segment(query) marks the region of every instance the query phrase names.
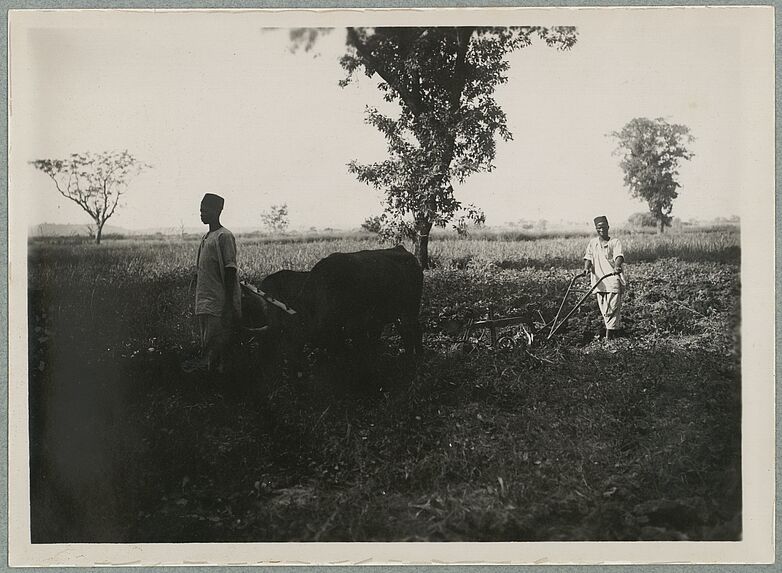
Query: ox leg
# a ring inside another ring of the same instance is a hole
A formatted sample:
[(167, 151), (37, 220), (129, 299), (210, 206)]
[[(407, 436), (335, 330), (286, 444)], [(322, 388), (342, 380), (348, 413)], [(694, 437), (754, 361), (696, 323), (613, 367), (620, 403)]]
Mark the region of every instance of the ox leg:
[(293, 332), (288, 335), (285, 340), (285, 350), (282, 354), (290, 376), (298, 380), (303, 377), (304, 371), (304, 344), (303, 337), (297, 332)]
[(346, 336), (342, 328), (331, 328), (322, 332), (316, 345), (324, 349), (327, 357), (330, 362), (340, 363), (345, 360), (348, 354), (348, 349)]
[(379, 344), (381, 337), (383, 328), (383, 324), (369, 324), (366, 331), (366, 336), (367, 344), (370, 350), (375, 350)]
[(420, 355), (423, 353), (422, 340), (422, 333), (417, 316), (413, 317), (402, 317), (399, 325), (400, 335), (402, 337), (405, 353), (409, 355)]
[(362, 332), (357, 333), (357, 339), (359, 343), (356, 347), (358, 363), (359, 363), (359, 376), (364, 377), (370, 376), (377, 368), (379, 364), (378, 359), (381, 335), (383, 328), (383, 324), (370, 323), (366, 325)]

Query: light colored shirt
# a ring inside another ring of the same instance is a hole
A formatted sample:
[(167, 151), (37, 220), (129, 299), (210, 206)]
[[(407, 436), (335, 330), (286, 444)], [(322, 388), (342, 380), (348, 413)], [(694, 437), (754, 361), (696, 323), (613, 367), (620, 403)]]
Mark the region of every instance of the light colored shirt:
[[(607, 241), (603, 241), (600, 237), (594, 237), (588, 244), (584, 258), (592, 262), (591, 286), (595, 285), (599, 279), (607, 274), (614, 272), (614, 265), (616, 258), (620, 256), (624, 257), (621, 241), (618, 239), (612, 238)], [(595, 288), (595, 292), (621, 292), (624, 285), (624, 280), (620, 277), (612, 276), (605, 279)]]
[[(199, 247), (197, 259), (197, 277), (195, 303), (195, 314), (203, 314), (217, 316), (223, 316), (225, 305), (225, 268), (237, 268), (236, 259), (236, 244), (234, 236), (228, 229), (222, 227), (214, 231), (208, 232), (203, 238)], [(240, 312), (240, 288), (238, 278), (235, 283), (232, 303), (237, 312)]]

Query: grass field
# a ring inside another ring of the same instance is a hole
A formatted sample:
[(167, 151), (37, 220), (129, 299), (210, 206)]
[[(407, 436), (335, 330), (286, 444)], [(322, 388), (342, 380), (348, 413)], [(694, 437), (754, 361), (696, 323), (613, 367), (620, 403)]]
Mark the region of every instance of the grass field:
[[(434, 268), (426, 273), (421, 317), (426, 353), (416, 366), (405, 359), (393, 328), (384, 337), (383, 353), (370, 373), (344, 372), (345, 377), (361, 376), (361, 391), (349, 390), (314, 366), (300, 379), (290, 379), (246, 348), (241, 387), (230, 388), (180, 372), (179, 362), (196, 351), (191, 282), (197, 240), (109, 240), (99, 246), (71, 241), (32, 240), (29, 251), (29, 332), (32, 541), (37, 542), (305, 541), (586, 540), (733, 540), (741, 536), (739, 296), (740, 247), (737, 229), (623, 237), (631, 283), (625, 309), (629, 336), (607, 343), (594, 339), (601, 322), (593, 300), (582, 306), (559, 335), (508, 351), (493, 351), (476, 339), (469, 354), (454, 344), (459, 336), (448, 325), (486, 316), (522, 316), (530, 327), (554, 317), (570, 278), (580, 269), (586, 237), (479, 236), (468, 240), (440, 238), (430, 245)], [(241, 277), (255, 282), (281, 268), (306, 270), (327, 253), (377, 247), (371, 236), (352, 235), (299, 239), (239, 238)]]

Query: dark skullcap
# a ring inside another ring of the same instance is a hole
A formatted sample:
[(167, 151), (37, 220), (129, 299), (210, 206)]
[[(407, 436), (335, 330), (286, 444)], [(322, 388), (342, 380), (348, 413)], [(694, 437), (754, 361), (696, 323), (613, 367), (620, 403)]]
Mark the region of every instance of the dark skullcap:
[(202, 204), (222, 210), (224, 205), (224, 199), (220, 196), (210, 193), (206, 193), (202, 200)]
[(594, 218), (594, 222), (595, 226), (602, 222), (608, 225), (608, 220), (606, 216), (599, 216)]

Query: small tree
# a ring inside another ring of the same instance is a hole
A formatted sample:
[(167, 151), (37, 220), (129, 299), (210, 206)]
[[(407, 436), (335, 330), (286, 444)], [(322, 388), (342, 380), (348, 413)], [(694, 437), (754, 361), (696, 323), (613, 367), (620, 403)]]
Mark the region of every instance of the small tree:
[(125, 194), (130, 179), (150, 166), (139, 161), (127, 151), (112, 152), (73, 154), (66, 160), (50, 159), (38, 159), (30, 162), (33, 166), (49, 176), (53, 181), (59, 193), (77, 204), (92, 217), (94, 224), (89, 226), (90, 236), (94, 236), (97, 244), (100, 244), (103, 228), (106, 222), (114, 213), (119, 205), (120, 197)]
[(288, 207), (286, 203), (281, 205), (272, 205), (268, 211), (264, 211), (261, 215), (262, 224), (272, 233), (279, 234), (285, 233), (289, 225), (288, 212)]
[(659, 232), (663, 233), (666, 226), (670, 226), (673, 201), (678, 195), (678, 169), (680, 160), (690, 160), (694, 155), (685, 147), (694, 141), (687, 126), (669, 123), (662, 118), (652, 120), (645, 118), (634, 118), (621, 131), (610, 133), (619, 143), (615, 153), (622, 158), (620, 164), (625, 174), (624, 181), (632, 196), (648, 202), (650, 212), (659, 226)]

